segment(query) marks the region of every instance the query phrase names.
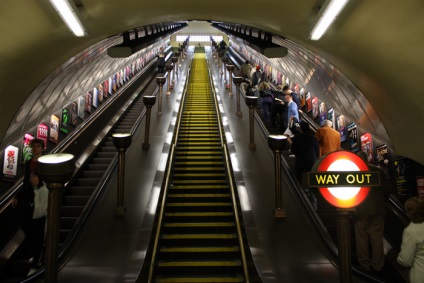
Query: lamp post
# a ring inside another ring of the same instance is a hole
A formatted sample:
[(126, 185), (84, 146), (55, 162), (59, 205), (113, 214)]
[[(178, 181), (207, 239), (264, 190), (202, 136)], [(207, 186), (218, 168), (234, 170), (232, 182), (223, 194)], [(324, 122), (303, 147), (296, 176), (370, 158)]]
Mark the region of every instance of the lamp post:
[(256, 106), (258, 101), (258, 97), (254, 96), (246, 96), (245, 100), (246, 104), (249, 108), (249, 126), (250, 138), (249, 149), (254, 150), (256, 149), (256, 145), (254, 142), (254, 109)]
[(153, 105), (154, 105), (156, 101), (156, 97), (154, 96), (143, 96), (143, 101), (147, 108), (146, 113), (145, 133), (144, 143), (142, 145), (142, 149), (144, 150), (148, 150), (150, 146), (149, 141), (150, 121), (151, 113), (151, 109)]
[(175, 64), (178, 60), (178, 57), (172, 56), (174, 57), (171, 57), (172, 62), (175, 67), (175, 69), (173, 73), (173, 77), (172, 82), (175, 83), (175, 75), (176, 71), (178, 74), (178, 63), (177, 65)]
[(47, 232), (46, 261), (46, 269), (45, 282), (49, 283), (53, 283), (57, 282), (59, 245), (59, 219), (61, 204), (61, 197), (64, 184), (70, 179), (74, 172), (75, 168), (74, 158), (73, 154), (61, 153), (42, 156), (38, 159), (38, 172), (42, 180), (46, 182), (49, 193), (47, 223)]
[(281, 176), (281, 152), (286, 147), (287, 137), (283, 135), (270, 135), (268, 138), (268, 144), (274, 154), (274, 161), (275, 183), (275, 201), (274, 218), (286, 218), (286, 210), (282, 206), (282, 199)]
[(158, 77), (157, 76), (156, 81), (159, 86), (158, 99), (158, 109), (157, 116), (162, 116), (162, 95), (163, 85), (165, 84), (166, 80), (166, 78), (164, 77)]
[(172, 84), (171, 79), (171, 72), (173, 69), (173, 65), (166, 65), (165, 67), (168, 74), (167, 79), (168, 83), (167, 84), (167, 91), (166, 95), (170, 95), (171, 85)]
[(123, 216), (126, 212), (126, 207), (124, 207), (124, 185), (125, 163), (125, 153), (127, 149), (131, 144), (132, 140), (132, 135), (129, 133), (116, 133), (112, 135), (113, 143), (118, 151), (118, 178), (117, 205), (114, 210), (114, 215)]
[(232, 81), (233, 83), (232, 73), (234, 69), (234, 65), (227, 65), (227, 69), (229, 73), (229, 88), (228, 86), (229, 91), (229, 95), (232, 95)]
[(240, 109), (240, 86), (242, 81), (242, 77), (234, 77), (233, 81), (236, 86), (237, 105), (237, 110), (236, 115), (241, 117), (242, 113)]

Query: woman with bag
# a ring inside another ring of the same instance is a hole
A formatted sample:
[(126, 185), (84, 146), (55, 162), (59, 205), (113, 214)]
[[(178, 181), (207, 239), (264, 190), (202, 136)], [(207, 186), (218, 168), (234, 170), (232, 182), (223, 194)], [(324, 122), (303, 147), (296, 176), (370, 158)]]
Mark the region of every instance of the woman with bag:
[[(44, 147), (44, 141), (40, 139), (34, 139), (31, 143), (32, 158), (26, 162), (25, 167), (24, 179), (23, 186), (12, 201), (12, 205), (16, 210), (18, 220), (27, 239), (25, 240), (28, 257), (33, 259), (33, 265), (38, 266), (41, 253), (44, 241), (44, 230), (46, 217), (47, 213), (40, 213), (40, 205), (34, 206), (35, 199), (35, 195), (39, 193), (40, 188), (44, 186), (44, 189), (41, 190), (42, 194), (38, 195), (37, 202), (45, 196), (46, 189), (39, 177), (37, 173), (38, 165), (38, 158), (42, 156), (42, 152)], [(45, 202), (43, 206), (47, 206)]]

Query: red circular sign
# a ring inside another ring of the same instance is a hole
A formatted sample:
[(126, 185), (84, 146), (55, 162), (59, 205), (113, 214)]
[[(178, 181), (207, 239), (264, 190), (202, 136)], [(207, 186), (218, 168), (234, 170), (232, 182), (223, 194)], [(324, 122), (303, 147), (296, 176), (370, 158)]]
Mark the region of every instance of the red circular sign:
[[(368, 171), (368, 166), (360, 157), (353, 153), (346, 151), (338, 151), (327, 154), (317, 166), (317, 172), (355, 171)], [(331, 204), (337, 207), (344, 208), (350, 208), (358, 205), (365, 199), (369, 192), (370, 187), (334, 187), (330, 188), (326, 187), (320, 187), (319, 190), (325, 199)]]

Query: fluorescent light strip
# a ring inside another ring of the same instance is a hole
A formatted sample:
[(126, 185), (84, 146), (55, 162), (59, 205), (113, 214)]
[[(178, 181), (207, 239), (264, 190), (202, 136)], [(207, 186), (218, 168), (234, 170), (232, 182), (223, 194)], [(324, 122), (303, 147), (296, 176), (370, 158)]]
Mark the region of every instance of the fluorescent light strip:
[(86, 32), (76, 13), (69, 2), (66, 0), (50, 0), (51, 3), (55, 8), (62, 19), (71, 31), (78, 37), (82, 37), (88, 34)]
[(347, 4), (348, 0), (331, 0), (329, 4), (326, 6), (325, 10), (322, 14), (316, 25), (314, 27), (311, 33), (311, 40), (317, 40), (321, 38), (321, 37), (339, 14), (346, 4)]

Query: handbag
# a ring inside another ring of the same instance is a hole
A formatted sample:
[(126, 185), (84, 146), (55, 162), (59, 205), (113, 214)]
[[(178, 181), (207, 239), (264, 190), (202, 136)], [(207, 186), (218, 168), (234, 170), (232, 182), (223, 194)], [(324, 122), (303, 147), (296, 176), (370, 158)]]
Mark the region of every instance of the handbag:
[(47, 216), (48, 200), (48, 196), (49, 192), (45, 185), (42, 186), (36, 189), (34, 189), (34, 206), (33, 219), (37, 219), (39, 218), (46, 217)]

